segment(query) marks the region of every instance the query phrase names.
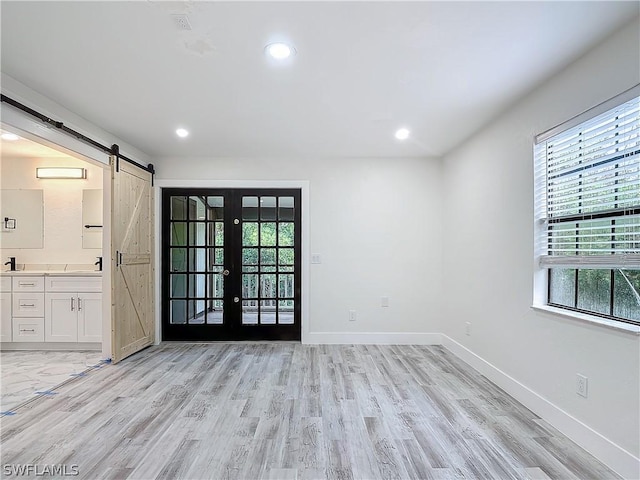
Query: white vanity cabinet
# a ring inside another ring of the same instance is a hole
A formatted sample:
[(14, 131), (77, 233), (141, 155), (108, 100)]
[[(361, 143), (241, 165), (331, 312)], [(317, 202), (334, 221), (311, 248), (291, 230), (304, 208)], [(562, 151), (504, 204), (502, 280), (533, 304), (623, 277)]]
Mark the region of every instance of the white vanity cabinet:
[(47, 276), (45, 280), (45, 329), (44, 342), (101, 342), (102, 338), (102, 277), (62, 276)]
[(11, 310), (12, 312), (11, 283), (11, 277), (0, 277), (0, 342), (12, 342), (12, 317)]
[(12, 319), (12, 342), (40, 342), (44, 341), (44, 277), (40, 276), (19, 276), (17, 277), (12, 277), (12, 311), (11, 315)]

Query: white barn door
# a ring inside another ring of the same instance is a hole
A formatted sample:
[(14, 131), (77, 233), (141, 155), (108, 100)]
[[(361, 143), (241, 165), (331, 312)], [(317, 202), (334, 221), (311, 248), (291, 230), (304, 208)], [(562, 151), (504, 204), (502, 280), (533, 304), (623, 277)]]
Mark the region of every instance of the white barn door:
[(112, 182), (111, 202), (112, 206), (111, 240), (112, 278), (112, 306), (111, 310), (112, 342), (112, 362), (116, 363), (152, 344), (155, 338), (154, 301), (154, 229), (152, 173), (124, 161), (118, 162), (115, 156), (111, 160)]

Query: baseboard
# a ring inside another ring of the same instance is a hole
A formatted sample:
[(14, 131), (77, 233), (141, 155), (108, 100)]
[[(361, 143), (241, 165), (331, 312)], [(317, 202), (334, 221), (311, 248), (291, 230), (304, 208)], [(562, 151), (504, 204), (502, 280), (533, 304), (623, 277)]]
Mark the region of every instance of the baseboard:
[(5, 351), (19, 351), (17, 350), (33, 351), (101, 351), (102, 345), (101, 343), (88, 342), (84, 343), (71, 342), (67, 343), (47, 342), (2, 342), (0, 345), (0, 350)]
[(640, 479), (640, 459), (594, 430), (490, 363), (446, 335), (441, 333), (442, 345), (527, 407), (541, 417), (551, 425), (626, 479)]
[(437, 333), (395, 332), (309, 332), (303, 333), (302, 343), (309, 344), (396, 344), (439, 345), (442, 343), (441, 334)]

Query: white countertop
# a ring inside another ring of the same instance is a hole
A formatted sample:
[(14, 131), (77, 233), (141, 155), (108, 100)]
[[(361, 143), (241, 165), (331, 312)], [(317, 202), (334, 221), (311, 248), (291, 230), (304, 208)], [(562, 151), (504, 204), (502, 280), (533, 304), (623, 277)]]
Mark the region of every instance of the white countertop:
[(38, 276), (42, 275), (47, 276), (102, 276), (102, 271), (90, 270), (20, 270), (12, 271), (6, 270), (1, 272), (0, 271), (0, 276)]

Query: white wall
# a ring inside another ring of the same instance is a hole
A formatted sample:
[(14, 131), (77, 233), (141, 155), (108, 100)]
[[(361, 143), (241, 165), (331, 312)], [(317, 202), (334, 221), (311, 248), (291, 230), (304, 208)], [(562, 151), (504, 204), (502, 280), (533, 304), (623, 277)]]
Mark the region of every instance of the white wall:
[[(317, 335), (306, 339), (310, 341), (386, 341), (419, 340), (414, 336), (401, 334), (439, 332), (441, 284), (441, 198), (439, 161), (427, 159), (299, 159), (291, 160), (261, 159), (155, 158), (158, 182), (165, 187), (178, 180), (263, 180), (309, 180), (310, 252), (321, 254), (322, 263), (310, 265), (310, 285), (308, 331)], [(357, 321), (348, 322), (349, 309), (357, 310)], [(381, 308), (381, 298), (384, 294), (391, 300), (388, 308)]]
[[(102, 256), (102, 249), (82, 249), (82, 190), (87, 189), (103, 189), (103, 167), (70, 157), (65, 158), (2, 158), (0, 173), (0, 187), (4, 189), (43, 189), (44, 211), (44, 248), (36, 249), (2, 249), (2, 257), (15, 256), (17, 264), (93, 264), (98, 256)], [(81, 167), (87, 169), (87, 178), (82, 180), (60, 179), (56, 180), (38, 179), (34, 176), (37, 167)]]
[[(640, 478), (637, 460), (640, 454), (640, 337), (602, 327), (532, 310), (533, 268), (533, 182), (532, 143), (534, 134), (542, 132), (631, 87), (640, 81), (640, 37), (637, 19), (529, 95), (443, 159), (444, 215), (444, 236), (446, 240), (444, 262), (445, 335), (496, 368), (532, 391), (530, 396), (520, 395), (521, 399), (533, 405), (536, 394), (605, 437), (609, 442), (578, 428), (566, 417), (555, 425), (573, 435), (574, 439), (629, 478)], [(575, 394), (577, 372), (589, 378), (589, 397), (585, 399)], [(465, 322), (472, 322), (472, 335), (465, 335)]]

